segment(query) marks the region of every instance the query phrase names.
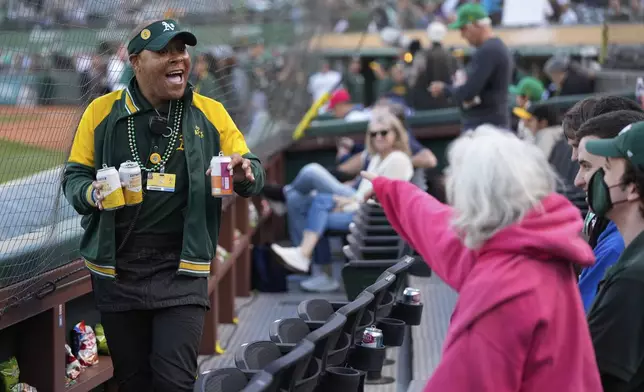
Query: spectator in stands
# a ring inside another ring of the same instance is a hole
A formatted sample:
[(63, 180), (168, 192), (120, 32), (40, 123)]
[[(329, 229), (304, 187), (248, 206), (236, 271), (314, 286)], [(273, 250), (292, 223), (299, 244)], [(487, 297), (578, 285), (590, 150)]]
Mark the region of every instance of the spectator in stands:
[(404, 101), (406, 104), (408, 91), (408, 86), (406, 78), (404, 64), (400, 62), (393, 64), (388, 72), (383, 69), (378, 63), (373, 63), (372, 68), (378, 79), (376, 85), (377, 93), (377, 97), (381, 98), (388, 95), (394, 95)]
[(364, 105), (364, 98), (365, 82), (364, 77), (362, 74), (361, 58), (358, 56), (351, 59), (347, 71), (343, 76), (343, 84), (349, 93), (352, 103), (357, 104)]
[(563, 139), (563, 130), (560, 124), (560, 116), (558, 110), (553, 105), (545, 104), (533, 105), (526, 111), (526, 128), (530, 131), (529, 140), (540, 148), (548, 159), (551, 155), (554, 147), (557, 142)]
[(509, 92), (515, 96), (515, 101), (516, 105), (513, 109), (513, 114), (518, 120), (514, 128), (521, 139), (530, 136), (529, 130), (526, 126), (525, 121), (530, 118), (530, 114), (528, 110), (533, 103), (537, 103), (541, 101), (545, 92), (545, 88), (542, 82), (534, 77), (527, 76), (522, 78), (517, 85), (510, 85)]
[[(328, 181), (329, 188), (320, 189), (321, 184), (312, 184), (299, 176), (285, 189), (289, 210), (289, 222), (301, 221), (297, 226), (303, 229), (293, 240), (294, 247), (282, 247), (277, 244), (272, 244), (272, 249), (288, 269), (298, 272), (309, 272), (313, 252), (318, 242), (327, 229), (346, 231), (365, 195), (371, 190), (371, 182), (362, 180), (357, 189), (332, 181)], [(412, 178), (413, 171), (407, 137), (407, 132), (402, 123), (388, 110), (381, 110), (374, 114), (368, 125), (366, 136), (367, 149), (370, 156), (368, 170), (383, 176), (407, 181)], [(331, 277), (330, 270), (302, 283), (302, 288), (308, 291), (333, 291), (339, 289), (339, 283)], [(319, 192), (311, 198), (307, 197), (314, 188)]]
[(594, 92), (594, 81), (580, 66), (572, 64), (568, 56), (555, 55), (548, 60), (544, 66), (544, 73), (552, 80), (552, 85), (549, 89), (549, 97), (570, 95), (591, 94)]
[(213, 56), (205, 54), (201, 54), (197, 56), (191, 77), (191, 83), (193, 84), (195, 92), (216, 100), (223, 104), (227, 109), (226, 97), (222, 87), (219, 83), (214, 74), (217, 68), (216, 60)]
[(485, 125), (455, 140), (448, 151), (447, 196), (450, 206), (445, 205), (406, 182), (388, 179), (364, 172), (363, 177), (372, 180), (375, 196), (383, 207), (388, 220), (405, 241), (417, 250), (433, 271), (459, 294), (446, 339), (441, 362), (426, 386), (424, 391), (572, 391), (601, 392), (601, 384), (574, 271), (573, 264), (591, 265), (594, 261), (591, 249), (579, 235), (583, 224), (578, 212), (564, 197), (555, 193), (556, 176), (540, 149), (500, 129)]
[[(412, 163), (415, 169), (430, 169), (436, 167), (437, 163), (437, 159), (430, 149), (423, 146), (415, 137), (411, 129), (407, 124), (406, 117), (409, 115), (408, 108), (402, 104), (387, 97), (383, 97), (375, 104), (374, 110), (381, 108), (387, 108), (401, 121), (407, 130), (410, 150), (412, 154)], [(365, 169), (368, 164), (368, 157), (364, 150), (364, 145), (354, 143), (346, 138), (342, 138), (338, 151), (337, 160), (338, 166), (330, 172), (341, 181), (349, 181), (357, 177), (360, 171)], [(371, 114), (367, 112), (370, 118)]]
[(644, 339), (644, 313), (642, 306), (644, 297), (644, 122), (630, 124), (622, 129), (618, 129), (621, 112), (606, 113), (594, 119), (601, 128), (613, 128), (619, 135), (613, 139), (589, 140), (585, 146), (589, 153), (606, 158), (602, 166), (592, 177), (588, 186), (588, 200), (592, 209), (598, 217), (606, 217), (615, 223), (623, 238), (626, 247), (615, 265), (607, 271), (600, 284), (599, 290), (588, 314), (588, 320), (604, 392), (641, 391), (644, 387), (644, 345), (640, 344)]
[[(192, 392), (197, 370), (197, 355), (206, 312), (209, 307), (208, 280), (217, 242), (222, 199), (209, 197), (209, 158), (222, 152), (230, 157), (234, 191), (244, 197), (258, 194), (263, 185), (264, 173), (259, 160), (250, 152), (242, 135), (222, 105), (187, 88), (191, 62), (186, 46), (196, 46), (196, 36), (180, 28), (176, 21), (168, 19), (142, 23), (134, 30), (128, 45), (129, 59), (136, 74), (127, 88), (103, 96), (91, 102), (81, 118), (64, 174), (62, 188), (68, 201), (82, 217), (84, 231), (79, 250), (91, 274), (94, 298), (107, 337), (116, 381), (120, 391), (173, 391)], [(117, 169), (125, 161), (137, 162), (142, 171), (143, 202), (137, 206), (105, 211), (106, 188), (96, 180), (96, 171), (110, 164)]]
[[(576, 133), (576, 137), (580, 140), (578, 150), (578, 158), (580, 169), (574, 184), (588, 192), (591, 178), (605, 163), (605, 158), (588, 153), (586, 143), (592, 140), (613, 138), (618, 136), (618, 131), (630, 124), (644, 120), (644, 113), (632, 111), (621, 110), (613, 112), (616, 123), (606, 127), (606, 119), (601, 116), (592, 118), (585, 122)], [(606, 224), (601, 233), (591, 245), (595, 254), (596, 261), (594, 265), (584, 269), (579, 278), (579, 285), (585, 310), (588, 312), (598, 290), (599, 283), (604, 276), (607, 269), (613, 265), (624, 250), (624, 243), (615, 223), (606, 219)]]
[(331, 95), (328, 105), (328, 111), (333, 114), (333, 116), (339, 119), (342, 119), (347, 122), (353, 122), (368, 121), (368, 112), (365, 112), (362, 105), (352, 103), (351, 97), (349, 93), (346, 89), (342, 88), (334, 91)]
[(462, 37), (471, 45), (478, 48), (465, 68), (465, 76), (456, 78), (453, 84), (448, 84), (443, 81), (435, 81), (430, 84), (429, 90), (434, 97), (444, 95), (454, 100), (462, 110), (462, 125), (464, 130), (472, 129), (481, 124), (487, 123), (508, 129), (510, 128), (510, 117), (508, 109), (508, 90), (512, 76), (513, 64), (511, 53), (501, 39), (495, 37), (491, 26), (492, 22), (484, 8), (478, 4), (467, 3), (458, 8), (456, 21), (449, 27), (460, 29)]
[(574, 181), (579, 169), (578, 162), (569, 160), (571, 149), (563, 135), (563, 131), (560, 123), (560, 115), (558, 109), (546, 101), (537, 105), (532, 105), (526, 113), (529, 117), (526, 120), (529, 136), (527, 139), (533, 142), (542, 150), (548, 161), (558, 175), (561, 181), (557, 183), (557, 191), (565, 196), (579, 208), (583, 216), (587, 211), (587, 204), (585, 200), (585, 193), (582, 189), (575, 186)]
[(110, 57), (107, 66), (107, 82), (112, 91), (114, 91), (126, 88), (127, 84), (130, 80), (124, 81), (123, 76), (126, 72), (128, 57), (127, 49), (124, 45), (120, 44)]
[(618, 96), (610, 96), (588, 97), (578, 102), (569, 109), (564, 116), (562, 122), (564, 133), (567, 139), (568, 143), (572, 148), (571, 160), (576, 161), (578, 157), (577, 149), (579, 144), (579, 139), (576, 134), (582, 124), (591, 118), (614, 111), (621, 110), (643, 111), (643, 108), (639, 106), (636, 102), (630, 99)]
[(323, 94), (332, 92), (337, 87), (343, 77), (339, 72), (332, 70), (329, 61), (323, 60), (320, 66), (320, 70), (309, 77), (308, 87), (307, 88), (313, 102), (316, 102)]
[(410, 76), (409, 82), (410, 86), (410, 105), (416, 110), (431, 110), (449, 107), (450, 105), (446, 97), (444, 96), (433, 97), (427, 89), (432, 81), (441, 81), (445, 83), (451, 83), (452, 78), (458, 68), (458, 64), (456, 58), (441, 44), (447, 33), (447, 29), (445, 25), (437, 21), (430, 24), (427, 29), (427, 33), (430, 40), (431, 46), (425, 53), (425, 61), (422, 65), (422, 69), (418, 70), (417, 75)]

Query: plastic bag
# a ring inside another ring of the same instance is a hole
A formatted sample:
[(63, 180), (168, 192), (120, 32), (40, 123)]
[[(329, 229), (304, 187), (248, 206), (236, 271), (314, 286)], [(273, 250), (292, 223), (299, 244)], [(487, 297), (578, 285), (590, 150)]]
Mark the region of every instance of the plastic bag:
[(17, 383), (11, 390), (11, 392), (37, 392), (36, 388), (32, 387), (25, 383)]
[(88, 367), (98, 363), (98, 353), (95, 334), (92, 328), (86, 325), (84, 321), (80, 321), (73, 329), (73, 339), (72, 352), (83, 367)]
[(80, 363), (77, 359), (73, 354), (70, 346), (66, 344), (65, 346), (66, 352), (66, 378), (69, 380), (73, 380), (77, 379), (80, 374), (82, 368)]
[(4, 386), (3, 392), (11, 392), (13, 387), (18, 384), (19, 380), (20, 372), (18, 363), (16, 357), (11, 357), (10, 359), (4, 362), (0, 363), (0, 386)]
[(95, 332), (98, 350), (98, 354), (105, 355), (109, 355), (109, 350), (106, 339), (103, 326), (100, 323), (95, 325)]

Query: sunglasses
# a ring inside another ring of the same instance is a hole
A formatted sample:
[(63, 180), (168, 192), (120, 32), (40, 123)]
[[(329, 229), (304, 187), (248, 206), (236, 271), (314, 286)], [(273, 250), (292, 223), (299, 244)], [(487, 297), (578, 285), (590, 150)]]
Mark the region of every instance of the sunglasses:
[(390, 130), (380, 130), (378, 131), (370, 131), (369, 133), (371, 138), (375, 138), (379, 135), (384, 138), (385, 137), (388, 135), (389, 131)]

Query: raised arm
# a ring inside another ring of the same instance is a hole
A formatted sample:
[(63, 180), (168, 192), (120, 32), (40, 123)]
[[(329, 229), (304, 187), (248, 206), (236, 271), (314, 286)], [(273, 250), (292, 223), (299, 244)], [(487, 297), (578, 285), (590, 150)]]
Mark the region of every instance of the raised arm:
[(388, 220), (405, 241), (409, 243), (424, 259), (436, 274), (445, 282), (455, 290), (459, 291), (465, 278), (473, 267), (474, 257), (471, 251), (465, 247), (450, 225), (452, 211), (450, 207), (443, 204), (411, 183), (405, 181), (388, 179), (381, 176), (373, 180), (373, 188), (378, 200), (383, 207)]

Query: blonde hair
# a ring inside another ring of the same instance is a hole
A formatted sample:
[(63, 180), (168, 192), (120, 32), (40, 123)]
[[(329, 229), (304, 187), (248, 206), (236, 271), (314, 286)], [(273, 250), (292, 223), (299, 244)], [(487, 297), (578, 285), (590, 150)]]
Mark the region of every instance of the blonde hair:
[(513, 134), (490, 125), (482, 125), (458, 138), (450, 145), (447, 155), (449, 166), (446, 171), (446, 183), (447, 199), (454, 209), (453, 226), (462, 238), (466, 247), (474, 249), (478, 248), (502, 229), (520, 221), (528, 211), (538, 206), (543, 198), (555, 191), (557, 177), (542, 151), (534, 145), (521, 140)]
[(370, 134), (370, 131), (375, 130), (382, 130), (386, 129), (395, 133), (396, 137), (393, 148), (396, 150), (401, 151), (408, 155), (411, 155), (407, 131), (399, 119), (386, 108), (380, 108), (372, 110), (371, 118), (368, 124), (366, 135), (367, 145), (367, 152), (371, 155), (376, 154)]

